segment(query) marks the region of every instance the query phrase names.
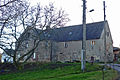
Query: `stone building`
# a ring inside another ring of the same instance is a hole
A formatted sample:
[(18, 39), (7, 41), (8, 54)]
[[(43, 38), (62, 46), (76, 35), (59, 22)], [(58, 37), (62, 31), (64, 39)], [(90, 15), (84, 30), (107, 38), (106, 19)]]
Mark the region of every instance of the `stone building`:
[[(40, 34), (41, 41), (35, 51), (33, 55), (29, 60), (30, 61), (51, 62), (49, 61), (55, 62), (59, 61), (64, 62), (69, 61), (73, 62), (74, 61), (80, 61), (81, 59), (82, 41), (82, 25), (72, 25), (74, 26), (60, 27), (62, 28), (51, 29), (47, 31), (42, 31), (44, 32)], [(86, 44), (86, 60), (89, 61), (91, 60), (91, 57), (95, 57), (93, 58), (97, 61), (103, 62), (105, 60), (104, 47), (104, 21), (99, 22), (91, 23), (90, 23), (85, 26), (87, 26), (86, 39), (87, 37)], [(113, 43), (110, 30), (109, 27), (107, 20), (105, 23), (106, 31), (106, 49), (107, 61), (113, 61)], [(27, 46), (26, 49), (23, 50), (19, 53), (22, 54), (23, 54), (24, 51), (30, 48), (33, 44), (33, 39), (35, 38), (29, 37), (27, 41), (26, 40), (27, 44), (24, 44)], [(32, 29), (29, 33), (29, 34), (36, 35), (36, 32), (33, 30)], [(41, 30), (37, 30), (40, 32), (41, 32)]]

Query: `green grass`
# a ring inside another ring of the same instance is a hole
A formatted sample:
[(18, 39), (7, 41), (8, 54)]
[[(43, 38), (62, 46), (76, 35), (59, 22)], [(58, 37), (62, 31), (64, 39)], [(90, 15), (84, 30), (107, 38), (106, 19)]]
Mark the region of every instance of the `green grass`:
[[(54, 78), (50, 79), (45, 79), (48, 80), (103, 80), (102, 72), (100, 71), (93, 71), (95, 72), (90, 72), (78, 74), (75, 74), (66, 76)], [(106, 70), (105, 76), (105, 80), (113, 80), (113, 78), (117, 75), (116, 71), (115, 73), (111, 73), (114, 72), (112, 70), (108, 70), (107, 72)]]
[[(86, 67), (87, 65), (87, 69), (86, 71), (88, 72), (82, 73), (83, 72), (79, 69), (81, 69), (80, 66), (80, 64), (74, 63), (76, 64), (72, 63), (73, 65), (66, 66), (62, 67), (58, 67), (54, 69), (52, 69), (50, 68), (50, 64), (46, 64), (42, 66), (40, 66), (40, 67), (30, 71), (31, 70), (27, 71), (29, 70), (23, 72), (13, 73), (6, 74), (2, 75), (0, 75), (0, 80), (102, 80), (102, 75), (101, 66), (97, 65), (98, 64), (93, 65), (87, 64)], [(108, 70), (106, 71), (105, 72), (105, 80), (112, 80), (113, 76), (115, 76), (115, 78), (117, 74), (114, 70), (114, 73), (113, 70)], [(60, 64), (62, 64), (61, 62)]]

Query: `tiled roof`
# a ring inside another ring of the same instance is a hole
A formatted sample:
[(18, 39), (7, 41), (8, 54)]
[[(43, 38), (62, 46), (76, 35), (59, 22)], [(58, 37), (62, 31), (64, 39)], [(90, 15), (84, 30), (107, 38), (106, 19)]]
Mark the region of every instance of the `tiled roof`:
[[(41, 34), (41, 38), (42, 38), (55, 41), (62, 42), (71, 41), (75, 41), (82, 40), (83, 36), (82, 38), (83, 34), (83, 32), (82, 25), (75, 25), (71, 26), (63, 27), (60, 28), (52, 29), (48, 31)], [(99, 39), (104, 28), (104, 21), (100, 21), (102, 22), (98, 22), (87, 24), (86, 27), (87, 25), (86, 30), (87, 30), (86, 33), (86, 39), (89, 40), (95, 39)]]

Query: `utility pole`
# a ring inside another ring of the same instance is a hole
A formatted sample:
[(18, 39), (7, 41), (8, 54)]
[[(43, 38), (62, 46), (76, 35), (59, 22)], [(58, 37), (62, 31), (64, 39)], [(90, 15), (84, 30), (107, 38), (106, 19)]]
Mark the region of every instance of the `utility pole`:
[(107, 62), (106, 51), (106, 8), (105, 1), (103, 1), (104, 13), (104, 59), (105, 67)]
[(84, 73), (85, 71), (86, 66), (85, 68), (86, 60), (86, 0), (83, 0), (83, 33), (82, 46), (81, 59), (81, 69)]

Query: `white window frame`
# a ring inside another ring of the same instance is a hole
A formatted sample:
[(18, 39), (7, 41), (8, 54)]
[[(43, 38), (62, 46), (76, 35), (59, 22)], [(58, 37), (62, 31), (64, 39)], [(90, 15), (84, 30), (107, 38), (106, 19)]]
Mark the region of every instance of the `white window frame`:
[(33, 55), (33, 59), (36, 59), (36, 53), (34, 51)]

